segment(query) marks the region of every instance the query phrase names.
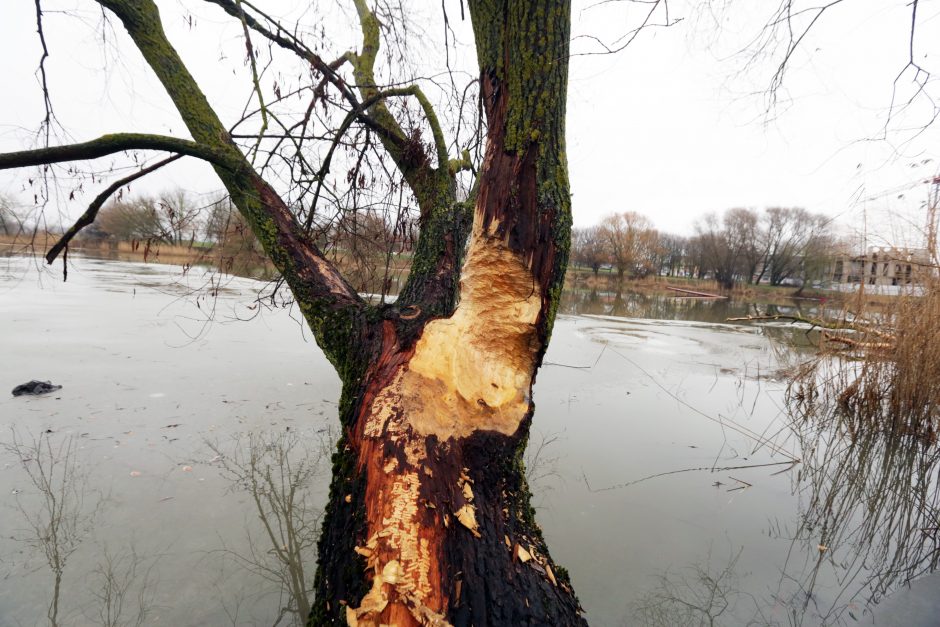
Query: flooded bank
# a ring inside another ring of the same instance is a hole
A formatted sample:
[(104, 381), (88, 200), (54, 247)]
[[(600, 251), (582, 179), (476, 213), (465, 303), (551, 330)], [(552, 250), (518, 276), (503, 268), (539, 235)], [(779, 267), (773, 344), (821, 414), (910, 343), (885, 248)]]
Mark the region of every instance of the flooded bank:
[[(291, 624), (293, 605), (286, 582), (299, 566), (311, 586), (315, 556), (310, 542), (329, 483), (328, 447), (335, 437), (339, 381), (292, 309), (257, 282), (208, 275), (197, 269), (76, 258), (65, 284), (58, 272), (41, 274), (34, 259), (0, 258), (0, 387), (42, 378), (64, 387), (51, 395), (33, 398), (0, 397), (0, 578), (0, 625), (48, 625), (59, 572), (58, 617), (60, 624), (105, 624), (121, 598), (122, 623), (154, 625)], [(537, 408), (528, 460), (539, 517), (556, 561), (568, 568), (590, 623), (597, 625), (803, 625), (872, 623), (869, 602), (936, 565), (936, 464), (930, 453), (869, 438), (845, 439), (824, 423), (789, 416), (782, 371), (809, 355), (807, 330), (784, 323), (732, 324), (724, 320), (756, 313), (754, 305), (722, 300), (679, 299), (615, 293), (577, 292), (566, 295), (534, 393)], [(295, 547), (264, 524), (281, 519), (267, 500), (277, 486), (264, 487), (266, 468), (300, 489), (293, 506)], [(41, 526), (56, 511), (29, 471), (51, 468), (51, 493), (60, 488), (59, 519), (71, 522), (55, 546), (65, 560), (49, 559), (51, 545)]]

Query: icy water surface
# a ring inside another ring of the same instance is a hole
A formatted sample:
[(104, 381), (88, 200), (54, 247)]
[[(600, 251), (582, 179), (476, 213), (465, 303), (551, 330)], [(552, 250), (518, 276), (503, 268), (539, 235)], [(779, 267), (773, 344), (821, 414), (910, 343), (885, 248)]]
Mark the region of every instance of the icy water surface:
[[(253, 476), (283, 478), (278, 453), (304, 481), (293, 512), (305, 523), (299, 537), (309, 539), (325, 497), (330, 464), (322, 451), (335, 436), (339, 381), (291, 309), (256, 302), (262, 284), (163, 266), (77, 258), (66, 283), (24, 258), (0, 259), (0, 390), (36, 378), (64, 386), (46, 397), (0, 399), (0, 625), (45, 625), (52, 610), (62, 625), (104, 625), (117, 611), (122, 624), (171, 625), (290, 625), (289, 593), (281, 588), (274, 544), (258, 518), (255, 499), (246, 488)], [(568, 568), (591, 625), (804, 625), (874, 623), (868, 602), (933, 566), (938, 558), (927, 531), (937, 520), (934, 461), (872, 441), (845, 442), (788, 417), (780, 369), (806, 357), (807, 332), (781, 323), (752, 326), (722, 322), (756, 310), (736, 303), (579, 292), (568, 295), (535, 389), (536, 415), (528, 462), (541, 522), (556, 561)], [(68, 559), (50, 559), (49, 533), (36, 533), (55, 510), (64, 522), (54, 547)], [(56, 511), (35, 479), (39, 467), (48, 469)], [(300, 541), (309, 584), (313, 577), (314, 549)], [(54, 607), (56, 563), (60, 572), (58, 607)]]

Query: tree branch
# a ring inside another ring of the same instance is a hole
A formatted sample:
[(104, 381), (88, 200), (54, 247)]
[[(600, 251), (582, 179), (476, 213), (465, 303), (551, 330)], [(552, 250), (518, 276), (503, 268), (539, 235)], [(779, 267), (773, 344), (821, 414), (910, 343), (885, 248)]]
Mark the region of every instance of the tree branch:
[(271, 186), (258, 175), (235, 144), (188, 69), (166, 37), (158, 10), (153, 0), (96, 0), (103, 6), (114, 12), (121, 21), (140, 52), (166, 90), (195, 141), (225, 155), (227, 159), (239, 164), (237, 168), (216, 166), (215, 170), (239, 211), (243, 215), (268, 256), (289, 286), (318, 343), (335, 366), (342, 371), (347, 369), (348, 361), (370, 325), (363, 313), (366, 305), (333, 264), (329, 262), (306, 235), (292, 212)]
[(0, 170), (80, 160), (90, 160), (117, 153), (132, 150), (160, 150), (198, 158), (228, 169), (236, 168), (241, 164), (223, 151), (188, 140), (165, 136), (129, 133), (105, 135), (90, 141), (75, 144), (10, 153), (0, 154)]
[[(420, 100), (428, 101), (417, 85), (395, 88), (379, 92), (366, 99), (360, 106), (349, 112), (340, 125), (334, 136), (333, 140), (320, 168), (315, 175), (317, 186), (304, 228), (308, 234), (312, 226), (317, 204), (325, 177), (329, 173), (333, 156), (345, 133), (356, 119), (360, 119), (361, 115), (370, 107), (388, 98), (412, 95)], [(446, 146), (444, 154), (446, 158)], [(440, 144), (443, 145), (443, 138)]]
[[(437, 155), (438, 168), (432, 167), (421, 146), (405, 132), (381, 99), (367, 109), (369, 115), (386, 133), (378, 133), (385, 148), (415, 194), (424, 220), (435, 204), (455, 199), (454, 181), (448, 170), (447, 148), (442, 129), (433, 107), (417, 85), (410, 88), (417, 99), (431, 128)], [(375, 80), (374, 69), (381, 43), (379, 21), (369, 7), (366, 0), (354, 0), (363, 35), (362, 48), (358, 54), (350, 53), (349, 57), (353, 65), (356, 82), (363, 100), (369, 101), (380, 92)], [(441, 198), (442, 190), (446, 195)]]
[[(317, 189), (304, 232), (308, 232), (325, 175), (329, 170), (334, 147), (354, 120), (374, 131), (413, 192), (420, 208), (422, 220), (411, 271), (399, 297), (401, 304), (421, 304), (421, 309), (429, 315), (449, 315), (455, 303), (461, 251), (469, 229), (469, 207), (456, 201), (456, 172), (469, 166), (469, 160), (452, 161), (447, 158), (447, 148), (440, 122), (428, 98), (417, 85), (399, 89), (381, 90), (375, 85), (374, 66), (380, 46), (380, 24), (364, 0), (355, 0), (363, 32), (363, 45), (360, 54), (349, 52), (332, 63), (327, 63), (275, 20), (245, 0), (204, 0), (217, 6), (278, 46), (294, 53), (310, 64), (324, 76), (314, 93), (326, 82), (335, 86), (351, 108), (334, 138), (334, 144), (316, 175)], [(385, 97), (413, 95), (418, 101), (432, 131), (438, 164), (436, 169), (430, 164), (420, 145), (403, 130), (383, 102)], [(352, 64), (361, 101), (336, 71), (347, 61)], [(448, 277), (442, 288), (439, 277)], [(258, 18), (266, 20), (270, 26), (261, 23)]]
[(850, 324), (838, 321), (827, 321), (816, 318), (811, 318), (796, 314), (791, 315), (783, 314), (770, 314), (766, 315), (751, 315), (740, 317), (730, 317), (725, 319), (726, 322), (782, 321), (788, 321), (796, 323), (803, 323), (811, 325), (813, 327), (819, 327), (825, 329), (849, 329), (854, 328)]
[[(203, 0), (218, 6), (229, 15), (242, 21), (249, 28), (263, 36), (283, 49), (293, 52), (308, 62), (331, 83), (338, 88), (343, 97), (355, 107), (358, 103), (353, 92), (338, 75), (336, 70), (346, 60), (345, 56), (331, 63), (327, 63), (317, 54), (282, 27), (274, 20), (245, 0), (241, 0), (237, 3), (233, 0)], [(248, 6), (274, 25), (277, 33), (267, 28), (250, 14), (244, 11), (241, 5)]]
[(45, 111), (45, 115), (42, 127), (45, 137), (46, 144), (48, 144), (52, 121), (54, 116), (48, 85), (45, 63), (50, 55), (48, 49), (45, 38), (42, 19), (43, 15), (40, 0), (35, 0), (36, 18), (37, 31), (42, 49), (42, 54), (39, 62), (38, 69), (43, 95)]
[(117, 191), (122, 187), (131, 183), (162, 167), (179, 159), (185, 155), (177, 154), (156, 163), (117, 181), (108, 187), (95, 198), (86, 210), (67, 232), (51, 247), (45, 257), (48, 264), (52, 264), (61, 251), (66, 248), (71, 240), (84, 228), (92, 224), (96, 218), (99, 211), (105, 202)]

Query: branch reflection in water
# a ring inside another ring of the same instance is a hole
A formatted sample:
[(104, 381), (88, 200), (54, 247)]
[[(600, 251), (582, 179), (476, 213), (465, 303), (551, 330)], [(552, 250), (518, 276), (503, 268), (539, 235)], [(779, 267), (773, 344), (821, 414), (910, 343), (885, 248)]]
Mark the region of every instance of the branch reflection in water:
[[(96, 535), (98, 520), (107, 504), (107, 495), (89, 487), (90, 470), (86, 460), (80, 459), (80, 448), (74, 435), (57, 435), (49, 429), (33, 436), (11, 427), (7, 441), (0, 443), (0, 450), (7, 454), (22, 473), (25, 488), (13, 490), (16, 508), (22, 527), (11, 530), (9, 540), (28, 549), (23, 564), (14, 564), (5, 577), (21, 576), (47, 568), (52, 579), (45, 619), (51, 627), (87, 623), (111, 627), (122, 625), (141, 626), (152, 611), (156, 582), (152, 572), (159, 558), (139, 555), (132, 545), (115, 551)], [(78, 561), (95, 564), (89, 572), (75, 572), (70, 566), (73, 555), (87, 543), (95, 545), (93, 557)], [(36, 568), (32, 563), (38, 557), (43, 565)]]
[[(213, 553), (240, 569), (269, 584), (253, 590), (256, 596), (275, 594), (280, 598), (280, 612), (273, 620), (273, 624), (303, 625), (309, 613), (314, 579), (309, 571), (316, 564), (316, 545), (319, 532), (323, 498), (314, 494), (315, 488), (329, 472), (328, 462), (335, 443), (330, 432), (300, 434), (289, 430), (237, 434), (226, 444), (207, 442), (222, 475), (228, 481), (231, 492), (248, 495), (250, 512), (246, 514), (245, 542), (236, 547), (225, 545)], [(238, 610), (245, 598), (222, 600), (232, 624), (238, 624)]]
[(756, 596), (741, 589), (747, 574), (735, 570), (743, 548), (733, 552), (725, 564), (715, 567), (712, 558), (681, 571), (661, 574), (655, 587), (634, 605), (634, 615), (627, 623), (653, 626), (718, 625), (841, 625), (863, 619), (880, 600), (906, 583), (936, 570), (940, 561), (940, 494), (937, 489), (940, 452), (936, 440), (902, 419), (874, 420), (846, 406), (835, 391), (835, 362), (820, 362), (815, 370), (804, 372), (792, 382), (787, 396), (794, 448), (803, 461), (793, 476), (793, 490), (800, 502), (794, 522), (772, 521), (769, 538), (790, 543), (775, 586)]
[[(811, 601), (818, 572), (829, 567), (847, 585), (832, 603), (817, 610), (821, 618), (839, 618), (849, 604), (858, 601), (866, 607), (910, 580), (937, 569), (940, 556), (937, 534), (940, 523), (940, 495), (938, 491), (938, 464), (940, 453), (934, 438), (920, 437), (916, 416), (875, 416), (842, 404), (841, 386), (832, 388), (834, 369), (843, 374), (848, 365), (824, 360), (817, 371), (804, 374), (791, 385), (788, 402), (795, 419), (794, 430), (805, 463), (796, 479), (796, 488), (805, 506), (793, 542), (805, 545), (804, 575), (800, 583), (804, 609)], [(814, 545), (818, 555), (811, 560)]]

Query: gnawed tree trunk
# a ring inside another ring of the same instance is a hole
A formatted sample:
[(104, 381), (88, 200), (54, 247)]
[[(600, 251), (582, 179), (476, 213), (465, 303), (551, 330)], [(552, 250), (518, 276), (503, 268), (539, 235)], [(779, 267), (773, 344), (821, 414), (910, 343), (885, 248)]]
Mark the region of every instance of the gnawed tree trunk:
[[(364, 302), (316, 247), (308, 233), (237, 148), (163, 32), (156, 6), (149, 0), (97, 0), (116, 14), (172, 99), (194, 140), (124, 134), (61, 148), (0, 155), (0, 168), (102, 156), (131, 148), (166, 150), (211, 161), (235, 204), (292, 291), (317, 340), (344, 382), (339, 414), (343, 432), (334, 457), (333, 479), (320, 544), (312, 625), (575, 625), (585, 623), (566, 572), (553, 563), (534, 517), (522, 459), (533, 414), (532, 387), (550, 336), (568, 260), (571, 218), (564, 140), (570, 2), (551, 0), (469, 0), (480, 67), (481, 99), (487, 118), (487, 147), (472, 205), (456, 201), (454, 175), (462, 161), (448, 159), (442, 132), (426, 98), (417, 86), (383, 91), (374, 85), (373, 67), (379, 44), (379, 24), (364, 0), (354, 0), (363, 28), (363, 50), (344, 56), (353, 66), (361, 102), (331, 66), (287, 36), (255, 22), (235, 0), (209, 0), (269, 40), (302, 56), (338, 90), (361, 122), (376, 132), (421, 206), (421, 230), (408, 281), (394, 305), (372, 306)], [(436, 160), (400, 128), (381, 99), (394, 96), (417, 97), (433, 131)], [(92, 207), (79, 222), (94, 220)]]
[(335, 461), (331, 500), (320, 546), (321, 557), (313, 624), (480, 625), (579, 624), (579, 609), (566, 575), (551, 562), (529, 502), (522, 457), (533, 409), (530, 396), (535, 367), (541, 353), (538, 325), (544, 301), (530, 270), (502, 238), (484, 230), (484, 212), (478, 207), (472, 240), (461, 283), (461, 300), (453, 317), (427, 322), (417, 342), (408, 342), (390, 320), (385, 322), (361, 382), (344, 383), (343, 423), (345, 435)]
[[(563, 139), (568, 40), (568, 8), (563, 2), (471, 2), (488, 126), (488, 145), (475, 206), (471, 239), (461, 275), (459, 305), (450, 317), (430, 320), (417, 329), (395, 320), (384, 320), (361, 352), (362, 370), (345, 380), (341, 413), (344, 435), (334, 463), (334, 479), (322, 537), (313, 624), (393, 625), (571, 625), (583, 622), (566, 573), (552, 562), (533, 514), (522, 459), (534, 408), (531, 397), (532, 384), (548, 340), (569, 252), (570, 208)], [(421, 302), (406, 304), (418, 312)]]

